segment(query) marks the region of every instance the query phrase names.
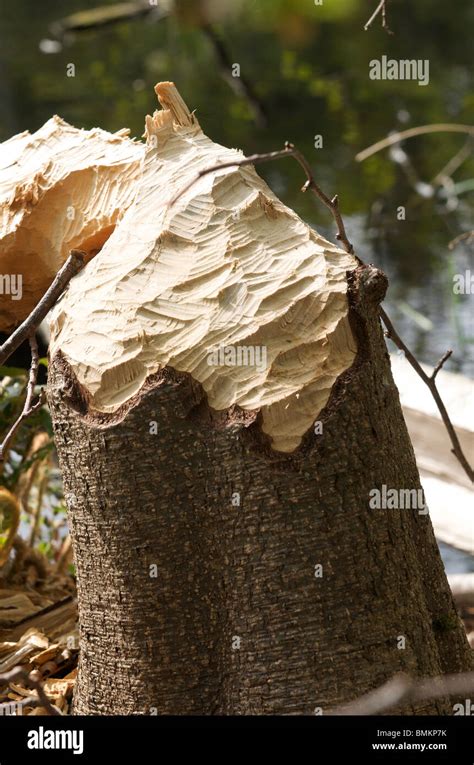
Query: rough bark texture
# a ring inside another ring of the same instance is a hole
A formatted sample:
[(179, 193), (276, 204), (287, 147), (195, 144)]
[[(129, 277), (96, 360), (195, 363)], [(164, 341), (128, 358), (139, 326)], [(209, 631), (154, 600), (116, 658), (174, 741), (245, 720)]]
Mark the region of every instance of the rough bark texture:
[[(79, 388), (60, 353), (51, 360), (49, 394), (75, 552), (79, 592), (81, 656), (74, 712), (81, 714), (129, 713), (214, 714), (309, 714), (348, 701), (384, 682), (399, 670), (421, 677), (471, 669), (470, 651), (450, 593), (429, 517), (414, 510), (374, 510), (369, 508), (369, 491), (376, 487), (419, 488), (419, 477), (392, 375), (376, 309), (387, 284), (379, 271), (361, 267), (350, 279), (351, 320), (360, 345), (356, 364), (340, 378), (322, 415), (323, 435), (308, 433), (302, 445), (291, 455), (272, 452), (261, 430), (258, 416), (234, 409), (220, 414), (209, 410), (200, 384), (167, 368), (153, 377), (129, 406), (113, 416), (90, 413)], [(404, 713), (453, 713), (450, 700), (403, 709)], [(400, 635), (406, 637), (406, 649), (397, 648)], [(317, 563), (323, 566), (323, 577), (314, 576)], [(150, 433), (151, 422), (157, 422), (158, 435)]]

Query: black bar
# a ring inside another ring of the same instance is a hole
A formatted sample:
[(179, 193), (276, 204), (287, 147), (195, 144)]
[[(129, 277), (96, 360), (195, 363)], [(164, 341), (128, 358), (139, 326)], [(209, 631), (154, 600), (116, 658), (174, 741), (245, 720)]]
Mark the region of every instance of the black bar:
[[(280, 748), (281, 734), (303, 731), (310, 732), (310, 739), (284, 736), (285, 748), (289, 747), (292, 763), (300, 760), (327, 765), (342, 756), (345, 762), (386, 762), (455, 763), (459, 765), (473, 765), (473, 722), (470, 715), (450, 717), (411, 717), (389, 716), (365, 717), (295, 716), (187, 717), (155, 716), (89, 717), (4, 716), (0, 718), (0, 765), (21, 765), (25, 763), (102, 762), (106, 765), (117, 757), (116, 762), (148, 763), (175, 762), (184, 748), (190, 748), (192, 761), (204, 755), (199, 746), (201, 737), (187, 734), (202, 732), (209, 734), (202, 738), (208, 754), (219, 761), (226, 761), (241, 749), (245, 754), (244, 765), (253, 751), (244, 732), (260, 731), (270, 733), (262, 739), (269, 748), (276, 745)], [(67, 744), (70, 748), (48, 748), (50, 744)], [(214, 735), (225, 731), (224, 745)], [(279, 759), (285, 760), (284, 750), (279, 750)], [(304, 755), (309, 741), (311, 749)], [(43, 747), (30, 748), (28, 743)]]

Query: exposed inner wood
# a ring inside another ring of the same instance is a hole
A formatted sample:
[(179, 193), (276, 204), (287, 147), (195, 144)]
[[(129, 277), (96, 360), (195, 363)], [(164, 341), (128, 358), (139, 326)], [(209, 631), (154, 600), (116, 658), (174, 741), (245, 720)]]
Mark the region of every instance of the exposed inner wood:
[(202, 177), (171, 207), (168, 202), (195, 177), (197, 172), (218, 162), (242, 158), (242, 152), (217, 145), (205, 135), (172, 83), (161, 83), (155, 87), (163, 109), (146, 118), (147, 149), (134, 200), (99, 253), (74, 280), (53, 313), (51, 355), (60, 350), (88, 395), (92, 409), (113, 413), (139, 391), (148, 377), (166, 366), (189, 374), (204, 387), (210, 407), (219, 411), (235, 405), (246, 411), (262, 411), (262, 427), (277, 451), (293, 452), (326, 404), (335, 381), (353, 363), (357, 349), (348, 319), (347, 272), (356, 267), (355, 259), (323, 238), (280, 202), (251, 166), (224, 169)]
[(72, 248), (83, 249), (91, 258), (98, 252), (133, 199), (145, 148), (143, 143), (130, 140), (126, 129), (112, 134), (97, 128), (90, 130), (79, 130), (55, 115), (34, 134), (25, 131), (0, 145), (0, 276), (22, 276), (22, 299), (12, 299), (3, 285), (0, 312), (0, 331), (8, 331), (24, 319), (39, 301)]

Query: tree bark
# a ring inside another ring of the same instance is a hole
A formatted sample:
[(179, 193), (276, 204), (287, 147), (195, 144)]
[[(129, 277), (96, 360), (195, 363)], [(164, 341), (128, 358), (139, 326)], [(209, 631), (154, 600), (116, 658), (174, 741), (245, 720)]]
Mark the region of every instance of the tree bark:
[[(471, 669), (471, 653), (448, 586), (429, 517), (414, 510), (370, 509), (369, 494), (376, 487), (419, 489), (419, 476), (393, 379), (377, 310), (386, 288), (385, 276), (371, 267), (359, 267), (349, 278), (350, 321), (359, 346), (356, 361), (338, 380), (321, 415), (323, 434), (308, 431), (299, 447), (289, 455), (273, 451), (261, 428), (260, 413), (233, 408), (213, 412), (199, 382), (168, 367), (149, 377), (142, 390), (113, 415), (92, 412), (69, 365), (59, 351), (51, 358), (48, 393), (67, 503), (77, 571), (81, 654), (74, 709), (77, 714), (310, 714), (342, 704), (379, 685), (399, 671), (422, 677)], [(452, 714), (449, 699), (401, 709), (405, 714)]]

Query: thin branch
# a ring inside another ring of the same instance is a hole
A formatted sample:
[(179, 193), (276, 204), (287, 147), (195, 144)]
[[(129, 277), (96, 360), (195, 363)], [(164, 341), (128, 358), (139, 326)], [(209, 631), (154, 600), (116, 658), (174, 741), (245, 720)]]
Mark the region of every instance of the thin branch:
[(289, 144), (285, 143), (285, 149), (261, 154), (255, 154), (245, 157), (241, 160), (233, 160), (212, 165), (199, 171), (194, 178), (175, 195), (168, 203), (169, 208), (173, 207), (201, 178), (218, 170), (244, 166), (258, 164), (290, 156), (294, 153), (288, 149)]
[(291, 144), (287, 144), (294, 152), (295, 158), (303, 169), (307, 177), (307, 181), (302, 188), (302, 191), (311, 190), (315, 195), (329, 210), (333, 216), (338, 230), (336, 237), (341, 242), (348, 253), (353, 254), (353, 247), (346, 234), (345, 227), (339, 207), (339, 199), (337, 194), (331, 199), (325, 194), (317, 184), (314, 178), (309, 164), (303, 154)]
[(459, 124), (441, 123), (439, 124), (425, 125), (394, 133), (379, 141), (360, 152), (355, 157), (356, 161), (361, 162), (381, 150), (408, 138), (414, 137), (431, 133), (444, 132), (451, 132), (464, 133), (470, 135), (474, 135), (474, 126)]
[(451, 356), (453, 352), (452, 350), (447, 350), (444, 354), (440, 359), (436, 365), (430, 377), (431, 380), (434, 381), (438, 373), (442, 368), (445, 363)]
[(9, 510), (11, 514), (11, 520), (9, 526), (7, 537), (0, 548), (0, 570), (8, 560), (10, 555), (10, 552), (15, 543), (16, 534), (20, 521), (20, 505), (16, 496), (10, 493), (9, 500)]
[(43, 499), (49, 480), (49, 474), (43, 467), (43, 474), (38, 485), (36, 501), (34, 510), (32, 514), (32, 521), (30, 529), (30, 533), (28, 543), (30, 548), (33, 548), (39, 525), (43, 503)]
[[(0, 686), (14, 682), (17, 680), (21, 680), (29, 687), (37, 691), (38, 697), (30, 697), (19, 702), (20, 706), (39, 706), (44, 707), (48, 715), (62, 716), (60, 710), (55, 707), (47, 696), (41, 683), (35, 679), (22, 667), (16, 667), (9, 671), (0, 675)], [(2, 707), (11, 706), (8, 702), (7, 705), (0, 705), (0, 714)]]
[(474, 230), (470, 230), (462, 233), (456, 237), (448, 243), (448, 247), (451, 251), (461, 242), (469, 243), (470, 241), (474, 239)]
[[(436, 376), (445, 363), (452, 354), (452, 350), (446, 352), (435, 367), (431, 376), (427, 375), (415, 357), (398, 334), (384, 309), (380, 307), (380, 314), (387, 330), (386, 334), (404, 354), (411, 365), (428, 387), (434, 399), (451, 441), (453, 452), (471, 481), (474, 481), (474, 471), (465, 457), (460, 443), (445, 406), (436, 385)], [(470, 147), (474, 131), (474, 127), (452, 124), (440, 124), (418, 127), (397, 133), (375, 144), (356, 155), (356, 161), (362, 161), (382, 149), (399, 142), (402, 139), (433, 132), (463, 132), (469, 134), (468, 139), (461, 149), (437, 175), (433, 180), (433, 183), (442, 183), (448, 180), (448, 172), (452, 173), (470, 155)], [(452, 241), (449, 246), (451, 250), (460, 241), (471, 238), (469, 231)]]
[(37, 341), (34, 332), (29, 338), (31, 353), (31, 362), (25, 402), (22, 410), (20, 414), (12, 425), (0, 446), (0, 464), (4, 460), (9, 448), (9, 446), (17, 430), (24, 420), (41, 408), (45, 401), (44, 390), (41, 391), (38, 401), (34, 404), (33, 401), (39, 366), (39, 357)]
[(463, 163), (467, 159), (472, 155), (473, 135), (468, 135), (468, 137), (463, 145), (459, 150), (444, 166), (431, 181), (431, 185), (439, 185), (443, 184), (446, 178), (451, 178), (454, 173)]
[(102, 5), (96, 8), (83, 9), (51, 24), (50, 29), (53, 34), (62, 38), (69, 33), (81, 33), (85, 31), (107, 27), (126, 21), (130, 21), (149, 15), (159, 20), (169, 14), (166, 5), (162, 8), (146, 0), (133, 3), (114, 3), (110, 6)]
[(379, 14), (381, 13), (382, 17), (382, 27), (388, 34), (393, 35), (392, 31), (389, 27), (387, 22), (386, 11), (387, 0), (381, 0), (380, 2), (371, 16), (364, 26), (364, 30), (367, 31)]
[[(338, 231), (336, 237), (342, 244), (347, 253), (353, 254), (353, 247), (347, 236), (339, 205), (337, 194), (331, 199), (324, 193), (315, 181), (310, 165), (304, 156), (293, 144), (286, 142), (284, 149), (277, 151), (261, 154), (255, 154), (240, 160), (229, 161), (215, 164), (202, 170), (167, 203), (169, 209), (203, 177), (211, 173), (224, 169), (258, 164), (291, 156), (298, 162), (305, 172), (307, 180), (301, 190), (311, 189), (315, 195), (330, 211), (335, 221)], [(410, 364), (428, 387), (435, 401), (451, 441), (453, 453), (457, 458), (471, 481), (474, 481), (474, 472), (464, 454), (458, 438), (442, 399), (437, 388), (435, 377), (451, 353), (445, 354), (435, 369), (432, 376), (427, 375), (423, 368), (398, 334), (384, 309), (380, 305), (380, 316), (387, 330), (386, 334), (405, 355)], [(399, 134), (396, 140), (387, 139), (389, 145), (398, 141), (402, 135), (413, 134), (413, 130), (421, 131), (421, 127)], [(359, 263), (363, 264), (359, 257), (355, 256)], [(469, 131), (474, 132), (474, 128), (465, 128)], [(452, 127), (466, 127), (464, 126), (447, 126)]]
[(168, 204), (168, 207), (172, 207), (203, 177), (219, 170), (236, 167), (259, 164), (287, 157), (292, 157), (298, 162), (305, 172), (307, 179), (301, 191), (310, 189), (321, 202), (329, 209), (335, 220), (338, 230), (337, 239), (341, 241), (347, 252), (353, 253), (353, 248), (347, 237), (342, 217), (339, 208), (339, 201), (337, 195), (330, 199), (322, 190), (315, 181), (311, 168), (305, 157), (292, 143), (286, 142), (284, 149), (262, 154), (255, 154), (240, 160), (234, 160), (215, 164), (199, 171), (194, 178), (173, 197)]
[(332, 715), (370, 715), (382, 713), (403, 703), (410, 704), (453, 696), (466, 696), (474, 690), (474, 672), (440, 676), (432, 678), (417, 680), (403, 674), (397, 675), (380, 687), (347, 704), (337, 707), (328, 713)]
[(56, 562), (56, 571), (59, 573), (63, 573), (67, 566), (70, 560), (72, 552), (72, 543), (70, 535), (68, 535), (61, 546)]
[(404, 352), (405, 356), (411, 365), (429, 389), (436, 404), (451, 441), (452, 447), (452, 452), (459, 461), (470, 480), (474, 482), (474, 471), (467, 460), (464, 454), (460, 443), (445, 406), (437, 388), (435, 379), (438, 372), (452, 352), (447, 352), (438, 363), (434, 371), (431, 376), (426, 373), (415, 357), (397, 333), (391, 321), (382, 307), (380, 307), (380, 316), (387, 330), (386, 335), (400, 350)]
[(71, 250), (69, 257), (56, 275), (52, 283), (35, 308), (27, 318), (11, 335), (0, 348), (0, 366), (4, 364), (14, 351), (34, 332), (58, 299), (73, 276), (79, 272), (84, 264), (85, 253), (77, 250)]

